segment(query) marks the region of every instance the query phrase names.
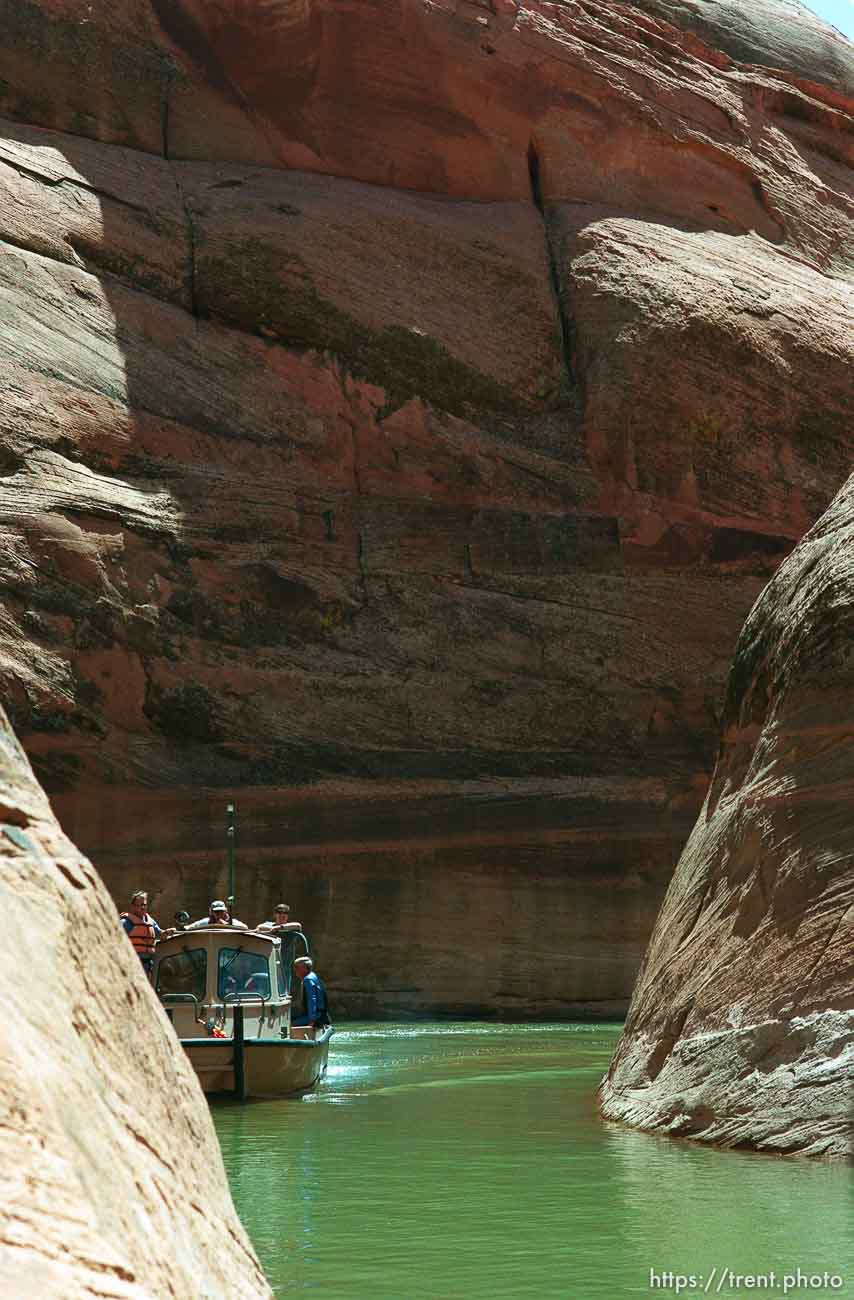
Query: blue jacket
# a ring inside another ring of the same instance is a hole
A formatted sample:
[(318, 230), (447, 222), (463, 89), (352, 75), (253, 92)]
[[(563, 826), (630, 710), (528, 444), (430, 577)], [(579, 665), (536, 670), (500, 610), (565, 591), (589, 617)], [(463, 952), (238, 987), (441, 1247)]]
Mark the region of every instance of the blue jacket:
[(292, 1018), (292, 1024), (315, 1025), (325, 1025), (329, 1023), (328, 1005), (324, 986), (318, 975), (314, 971), (310, 971), (302, 980), (302, 987), (305, 1010), (303, 1014)]

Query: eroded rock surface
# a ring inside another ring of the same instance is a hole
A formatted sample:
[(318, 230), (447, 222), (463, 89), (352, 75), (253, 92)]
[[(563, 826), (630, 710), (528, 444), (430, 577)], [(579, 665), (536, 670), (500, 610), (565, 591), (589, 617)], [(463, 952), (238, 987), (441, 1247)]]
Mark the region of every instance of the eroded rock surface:
[[(0, 107), (0, 366), (6, 397), (0, 427), (0, 682), (16, 725), (66, 828), (93, 857), (118, 898), (145, 880), (162, 915), (225, 893), (222, 812), (230, 796), (240, 805), (241, 909), (255, 920), (284, 892), (313, 932), (340, 1005), (371, 1013), (426, 1009), (562, 1014), (623, 1009), (647, 934), (709, 778), (727, 669), (740, 624), (767, 579), (849, 473), (851, 328), (850, 46), (799, 6), (796, 27), (774, 42), (733, 51), (734, 4), (683, 5), (460, 3), (151, 3), (141, 0), (106, 9), (76, 0), (1, 0)], [(360, 930), (382, 910), (381, 962), (365, 986)], [(543, 954), (525, 983), (516, 956), (530, 948)], [(462, 947), (476, 955), (460, 976), (449, 956)]]
[(807, 82), (818, 82), (850, 95), (852, 90), (852, 68), (837, 33), (816, 22), (814, 12), (798, 0), (765, 0), (760, 4), (746, 4), (738, 0), (694, 0), (693, 4), (679, 0), (634, 0), (634, 6), (683, 30), (695, 32), (719, 50), (744, 63), (760, 64), (778, 71), (783, 70)]
[(118, 1300), (267, 1297), (271, 1294), (233, 1208), (207, 1104), (196, 1079), (119, 925), (115, 908), (94, 869), (62, 833), (5, 718), (0, 711), (0, 903), (5, 921), (0, 961), (4, 992), (3, 1030), (0, 1051), (0, 1284), (16, 1300), (89, 1300), (93, 1295)]
[(634, 1124), (727, 1145), (753, 1146), (765, 1150), (854, 1157), (854, 870), (852, 866), (850, 789), (854, 774), (851, 704), (854, 685), (854, 485), (853, 478), (781, 568), (751, 612), (738, 644), (730, 680), (719, 758), (706, 802), (677, 868), (642, 969), (626, 1028), (601, 1093), (604, 1115)]

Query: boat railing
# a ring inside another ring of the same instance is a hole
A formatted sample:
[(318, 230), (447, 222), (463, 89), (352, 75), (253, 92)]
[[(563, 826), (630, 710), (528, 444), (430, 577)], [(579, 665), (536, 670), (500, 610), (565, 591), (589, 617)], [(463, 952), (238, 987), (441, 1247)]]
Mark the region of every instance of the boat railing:
[(226, 993), (223, 997), (223, 1004), (240, 1003), (244, 1003), (254, 1001), (259, 1001), (262, 1005), (262, 1009), (266, 1006), (267, 998), (259, 992), (245, 990)]
[(174, 1023), (174, 1005), (191, 1004), (194, 1012), (194, 1018), (199, 1024), (199, 999), (193, 993), (167, 992), (157, 991), (157, 996), (163, 1005), (169, 1020)]

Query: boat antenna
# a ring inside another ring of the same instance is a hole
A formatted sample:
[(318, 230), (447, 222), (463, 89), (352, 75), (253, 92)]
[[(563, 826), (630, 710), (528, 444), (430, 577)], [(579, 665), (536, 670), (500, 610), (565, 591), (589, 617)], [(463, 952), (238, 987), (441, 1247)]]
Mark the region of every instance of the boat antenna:
[(233, 802), (229, 802), (226, 807), (227, 819), (227, 839), (229, 882), (229, 897), (227, 901), (229, 908), (233, 908), (235, 893), (235, 806)]

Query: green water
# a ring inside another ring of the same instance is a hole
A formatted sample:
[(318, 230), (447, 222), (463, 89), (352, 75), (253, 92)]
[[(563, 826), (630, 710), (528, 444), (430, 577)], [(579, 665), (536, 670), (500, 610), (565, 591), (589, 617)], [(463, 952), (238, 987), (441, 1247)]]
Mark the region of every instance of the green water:
[[(592, 1097), (618, 1037), (619, 1026), (419, 1024), (348, 1025), (333, 1036), (328, 1077), (316, 1092), (300, 1099), (215, 1107), (214, 1115), (235, 1201), (277, 1296), (339, 1300), (598, 1300), (677, 1295), (675, 1276), (667, 1286), (666, 1272), (704, 1279), (679, 1288), (682, 1296), (700, 1295), (715, 1268), (711, 1295), (782, 1297), (784, 1275), (791, 1277), (787, 1295), (799, 1297), (854, 1296), (854, 1177), (844, 1166), (717, 1151), (601, 1123)], [(717, 1284), (726, 1269), (737, 1275), (767, 1275), (758, 1284)], [(798, 1284), (797, 1269), (804, 1275), (833, 1274), (820, 1288)], [(774, 1271), (778, 1285), (762, 1285)]]

